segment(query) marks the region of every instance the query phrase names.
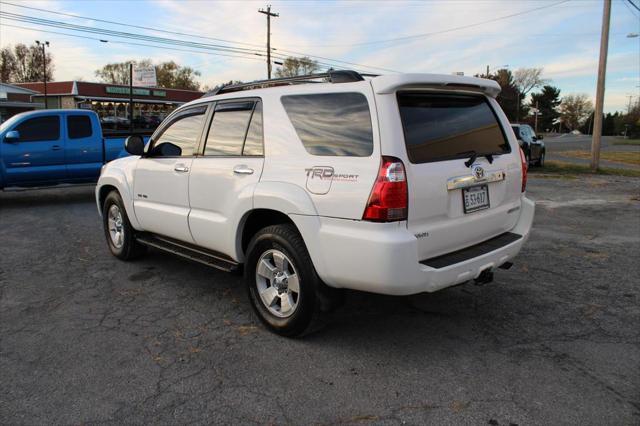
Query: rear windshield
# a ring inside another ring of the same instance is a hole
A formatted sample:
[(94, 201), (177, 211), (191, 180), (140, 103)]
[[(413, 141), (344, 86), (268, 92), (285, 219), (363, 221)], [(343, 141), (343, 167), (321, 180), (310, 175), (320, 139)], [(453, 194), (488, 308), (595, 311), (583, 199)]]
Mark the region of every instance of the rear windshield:
[(399, 92), (398, 101), (408, 155), (411, 163), (422, 163), (448, 160), (468, 157), (475, 152), (479, 156), (491, 154), (497, 155), (511, 152), (509, 144), (498, 122), (497, 117), (485, 98), (481, 96), (436, 94), (412, 92)]

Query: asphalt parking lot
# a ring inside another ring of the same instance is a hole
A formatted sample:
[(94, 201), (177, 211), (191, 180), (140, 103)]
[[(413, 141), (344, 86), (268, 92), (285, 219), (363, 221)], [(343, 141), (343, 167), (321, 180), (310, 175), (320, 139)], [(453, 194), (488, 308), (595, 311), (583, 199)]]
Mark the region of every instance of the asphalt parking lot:
[(350, 292), (345, 307), (331, 317), (324, 329), (301, 340), (289, 340), (267, 333), (252, 314), (240, 278), (155, 251), (137, 261), (124, 264), (108, 254), (90, 187), (0, 193), (0, 422), (7, 424), (203, 424), (207, 423), (276, 424), (487, 424), (491, 425), (568, 424), (618, 425), (640, 424), (640, 179), (614, 177), (556, 178), (537, 175), (530, 178), (529, 195), (538, 202), (533, 234), (511, 270), (497, 272), (495, 282), (485, 286), (464, 285), (432, 294), (397, 298)]

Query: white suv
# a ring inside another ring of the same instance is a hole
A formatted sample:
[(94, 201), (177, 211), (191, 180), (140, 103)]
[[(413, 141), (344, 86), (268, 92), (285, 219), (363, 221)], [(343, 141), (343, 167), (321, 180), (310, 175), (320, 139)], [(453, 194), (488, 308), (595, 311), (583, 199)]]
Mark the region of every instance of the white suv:
[(352, 71), (338, 71), (325, 74), (229, 86), (180, 107), (162, 122), (145, 147), (140, 137), (129, 137), (125, 146), (132, 155), (105, 165), (95, 192), (109, 248), (119, 259), (128, 260), (151, 246), (225, 270), (243, 269), (252, 307), (269, 329), (288, 337), (304, 333), (319, 311), (336, 305), (344, 288), (391, 295), (406, 295), (435, 291), (471, 280), (490, 281), (494, 268), (507, 268), (528, 237), (534, 214), (534, 203), (525, 197), (526, 165), (510, 124), (494, 98), (501, 88), (494, 81), (449, 75), (401, 74), (365, 78)]

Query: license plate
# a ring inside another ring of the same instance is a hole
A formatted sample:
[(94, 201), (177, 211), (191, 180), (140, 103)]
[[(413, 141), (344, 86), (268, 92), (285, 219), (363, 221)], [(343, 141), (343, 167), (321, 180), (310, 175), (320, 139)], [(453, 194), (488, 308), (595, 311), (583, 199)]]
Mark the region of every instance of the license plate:
[(468, 188), (463, 188), (462, 190), (464, 213), (469, 213), (484, 209), (490, 208), (489, 199), (488, 185), (481, 185)]

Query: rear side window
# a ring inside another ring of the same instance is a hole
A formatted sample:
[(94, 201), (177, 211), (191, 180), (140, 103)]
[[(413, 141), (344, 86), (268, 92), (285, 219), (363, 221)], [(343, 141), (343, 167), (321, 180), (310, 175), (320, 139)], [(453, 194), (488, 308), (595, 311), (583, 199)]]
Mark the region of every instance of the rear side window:
[(255, 106), (245, 141), (243, 151), (243, 155), (250, 156), (263, 156), (263, 136), (262, 113), (262, 109), (261, 102), (257, 102)]
[(501, 128), (496, 115), (485, 98), (481, 96), (436, 94), (401, 92), (397, 95), (408, 156), (412, 163), (422, 163), (467, 158), (474, 152), (478, 155), (503, 154), (511, 152), (510, 146)]
[(46, 141), (59, 140), (60, 134), (60, 121), (58, 116), (43, 116), (29, 119), (17, 125), (15, 129), (20, 133), (20, 141), (25, 142)]
[(243, 146), (252, 114), (254, 102), (240, 102), (232, 103), (220, 104), (216, 107), (207, 138), (205, 148), (204, 155), (217, 156), (238, 156), (242, 155)]
[(297, 95), (282, 97), (282, 103), (296, 131), (306, 150), (312, 155), (325, 156), (348, 156), (363, 157), (370, 156), (373, 151), (373, 136), (370, 112), (366, 97), (359, 93), (333, 93), (329, 94)]
[(90, 117), (86, 115), (71, 115), (67, 117), (68, 137), (72, 139), (86, 138), (92, 136), (92, 125)]

